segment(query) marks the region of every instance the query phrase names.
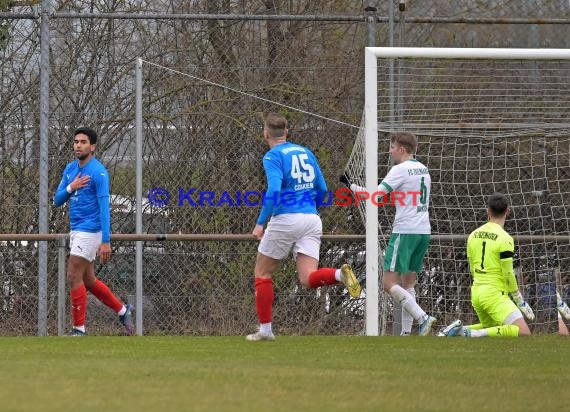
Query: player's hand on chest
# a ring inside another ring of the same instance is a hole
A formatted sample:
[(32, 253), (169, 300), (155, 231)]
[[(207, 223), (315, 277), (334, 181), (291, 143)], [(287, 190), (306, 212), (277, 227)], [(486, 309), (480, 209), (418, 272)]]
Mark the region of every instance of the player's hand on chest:
[(88, 178), (83, 187), (78, 188), (72, 193), (72, 197), (76, 202), (80, 196), (90, 195), (96, 193), (96, 189), (95, 182), (91, 173), (85, 173), (83, 172), (75, 176), (80, 176), (84, 178)]

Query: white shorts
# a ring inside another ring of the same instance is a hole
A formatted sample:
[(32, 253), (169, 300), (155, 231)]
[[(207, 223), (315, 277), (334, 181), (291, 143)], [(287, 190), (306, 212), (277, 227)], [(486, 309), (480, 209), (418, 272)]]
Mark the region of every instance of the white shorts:
[(293, 253), (295, 258), (300, 253), (314, 258), (318, 260), (319, 256), (322, 231), (322, 222), (319, 215), (315, 214), (311, 214), (293, 213), (294, 214), (284, 214), (271, 217), (266, 230), (258, 248), (258, 252), (273, 259), (280, 260), (287, 257), (293, 246)]
[(102, 232), (91, 233), (79, 231), (70, 231), (70, 253), (71, 255), (80, 257), (90, 262), (94, 261), (99, 247), (102, 242)]

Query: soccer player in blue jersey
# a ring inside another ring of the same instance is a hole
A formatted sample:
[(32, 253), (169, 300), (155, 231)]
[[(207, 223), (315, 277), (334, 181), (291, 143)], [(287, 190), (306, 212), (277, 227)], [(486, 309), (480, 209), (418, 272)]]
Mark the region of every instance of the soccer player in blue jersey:
[(125, 305), (114, 295), (107, 285), (95, 276), (94, 267), (95, 256), (99, 255), (100, 263), (106, 263), (111, 258), (110, 233), (110, 201), (109, 178), (107, 170), (94, 156), (97, 140), (97, 133), (90, 128), (82, 127), (75, 130), (73, 147), (77, 159), (67, 165), (54, 198), (54, 206), (60, 206), (69, 201), (70, 229), (70, 255), (68, 261), (67, 273), (70, 289), (73, 323), (72, 336), (86, 336), (85, 322), (87, 299), (87, 290), (94, 294), (99, 300), (116, 312), (128, 335), (132, 335), (133, 331), (132, 308), (130, 304)]
[[(260, 325), (258, 332), (246, 336), (249, 341), (275, 340), (272, 330), (272, 311), (274, 296), (272, 277), (282, 260), (289, 254), (292, 248), (296, 262), (299, 280), (303, 286), (311, 288), (335, 284), (341, 282), (346, 286), (351, 297), (360, 297), (361, 287), (350, 266), (346, 264), (339, 268), (318, 268), (320, 246), (322, 233), (322, 222), (317, 212), (319, 200), (323, 201), (328, 192), (326, 183), (318, 163), (313, 153), (307, 148), (287, 141), (287, 121), (283, 116), (271, 113), (266, 117), (262, 136), (271, 149), (265, 154), (263, 160), (268, 186), (259, 217), (252, 233), (260, 242), (254, 271), (255, 283), (256, 309)], [(268, 227), (264, 231), (264, 226), (269, 219)]]

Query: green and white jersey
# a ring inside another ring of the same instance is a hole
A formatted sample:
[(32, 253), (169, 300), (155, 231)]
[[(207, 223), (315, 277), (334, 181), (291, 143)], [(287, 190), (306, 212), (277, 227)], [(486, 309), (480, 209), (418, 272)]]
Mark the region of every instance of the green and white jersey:
[(467, 254), (469, 262), (470, 270), (473, 280), (473, 286), (486, 285), (495, 286), (498, 290), (510, 293), (516, 291), (518, 287), (513, 268), (514, 244), (513, 239), (499, 224), (492, 222), (488, 222), (471, 233), (468, 238), (467, 243)]
[(392, 233), (409, 234), (431, 234), (431, 229), (428, 210), (429, 206), (429, 198), (431, 190), (431, 179), (427, 167), (415, 159), (411, 159), (403, 162), (392, 167), (378, 187), (379, 190), (390, 194), (389, 199), (390, 204), (396, 205), (396, 213)]

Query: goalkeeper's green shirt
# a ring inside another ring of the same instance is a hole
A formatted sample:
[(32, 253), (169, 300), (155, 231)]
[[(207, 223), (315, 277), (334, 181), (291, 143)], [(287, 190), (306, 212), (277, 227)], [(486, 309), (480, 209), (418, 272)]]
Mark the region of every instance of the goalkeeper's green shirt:
[(496, 287), (501, 291), (510, 293), (519, 290), (513, 268), (514, 242), (512, 237), (505, 231), (501, 225), (493, 222), (488, 222), (471, 233), (468, 238), (467, 243), (467, 254), (469, 262), (471, 275), (473, 278), (473, 286), (486, 285), (491, 285)]

